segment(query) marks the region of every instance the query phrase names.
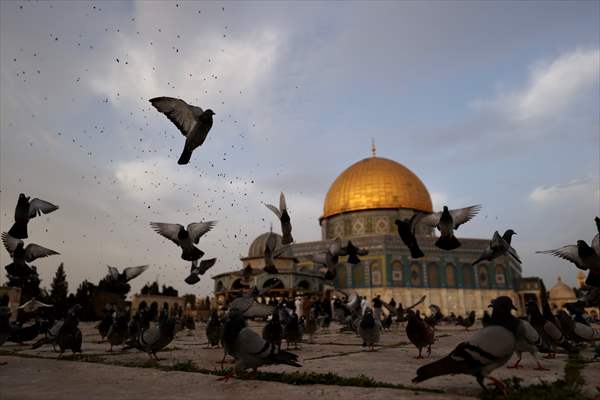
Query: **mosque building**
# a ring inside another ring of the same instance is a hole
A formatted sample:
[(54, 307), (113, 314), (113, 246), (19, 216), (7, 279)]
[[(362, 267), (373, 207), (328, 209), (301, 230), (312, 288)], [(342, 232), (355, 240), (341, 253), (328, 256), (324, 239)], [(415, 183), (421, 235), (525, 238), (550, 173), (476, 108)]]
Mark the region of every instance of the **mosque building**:
[[(426, 257), (414, 259), (398, 235), (395, 220), (409, 218), (416, 212), (433, 212), (432, 201), (426, 186), (411, 170), (396, 161), (376, 156), (374, 145), (371, 156), (355, 163), (342, 172), (331, 185), (325, 197), (322, 214), (318, 220), (321, 227), (321, 239), (309, 242), (295, 243), (275, 262), (280, 274), (262, 273), (264, 248), (269, 233), (262, 234), (254, 240), (250, 247), (248, 257), (242, 258), (243, 266), (250, 265), (257, 274), (246, 280), (232, 272), (219, 274), (213, 277), (216, 297), (224, 297), (250, 286), (267, 287), (276, 283), (279, 294), (290, 296), (339, 289), (351, 290), (370, 299), (379, 294), (388, 303), (392, 298), (406, 306), (417, 302), (423, 295), (427, 296), (426, 304), (437, 304), (446, 315), (452, 312), (458, 315), (474, 310), (481, 315), (493, 298), (503, 295), (511, 297), (520, 310), (524, 310), (523, 297), (518, 294), (522, 272), (521, 265), (513, 259), (503, 256), (492, 261), (471, 265), (489, 243), (489, 239), (465, 238), (457, 234), (462, 246), (452, 251), (445, 251), (434, 246), (436, 239), (434, 231), (424, 228), (417, 232), (417, 240)], [(345, 262), (345, 257), (340, 257), (336, 278), (331, 282), (325, 282), (311, 258), (314, 254), (325, 252), (334, 239), (338, 237), (368, 251), (368, 255), (360, 257), (362, 262), (353, 266)]]

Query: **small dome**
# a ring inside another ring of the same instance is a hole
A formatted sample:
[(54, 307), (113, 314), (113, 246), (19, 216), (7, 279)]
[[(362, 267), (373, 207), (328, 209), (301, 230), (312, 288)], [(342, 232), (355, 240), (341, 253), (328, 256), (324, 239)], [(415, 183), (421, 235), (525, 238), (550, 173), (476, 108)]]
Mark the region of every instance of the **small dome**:
[[(248, 258), (259, 258), (264, 257), (264, 253), (267, 241), (271, 232), (267, 232), (260, 235), (254, 239), (249, 248), (248, 254)], [(275, 235), (277, 243), (277, 248), (282, 247), (282, 236), (274, 232), (273, 231), (273, 235)], [(289, 249), (282, 255), (285, 256), (289, 256)]]
[(403, 208), (428, 212), (432, 212), (432, 202), (426, 187), (416, 175), (403, 165), (392, 160), (374, 156), (362, 160), (352, 165), (340, 174), (330, 187), (325, 199), (323, 213), (323, 218), (346, 212), (374, 209), (396, 209)]
[(549, 291), (549, 297), (550, 301), (561, 300), (575, 300), (576, 298), (575, 294), (571, 288), (563, 282), (560, 276), (559, 276), (556, 283)]

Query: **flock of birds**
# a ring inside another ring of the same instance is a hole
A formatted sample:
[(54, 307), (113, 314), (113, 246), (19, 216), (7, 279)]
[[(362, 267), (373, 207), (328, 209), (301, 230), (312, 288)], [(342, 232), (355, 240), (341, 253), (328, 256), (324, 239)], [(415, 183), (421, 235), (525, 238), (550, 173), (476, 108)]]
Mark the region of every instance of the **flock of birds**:
[[(484, 378), (511, 358), (513, 353), (529, 352), (534, 356), (538, 351), (554, 355), (559, 347), (569, 352), (577, 350), (573, 342), (599, 340), (600, 336), (582, 317), (580, 310), (573, 310), (574, 319), (563, 311), (554, 317), (546, 303), (542, 314), (534, 303), (527, 304), (528, 319), (518, 319), (510, 312), (515, 308), (510, 298), (502, 296), (491, 302), (492, 313), (483, 317), (483, 328), (453, 350), (448, 356), (419, 368), (413, 382), (420, 382), (440, 375), (461, 373), (473, 375), (482, 387)], [(207, 325), (207, 336), (211, 344), (222, 343), (225, 353), (236, 360), (236, 366), (225, 379), (243, 371), (271, 364), (284, 364), (299, 367), (298, 356), (281, 348), (281, 338), (297, 346), (306, 332), (311, 338), (322, 323), (312, 311), (305, 320), (277, 307), (261, 336), (247, 325), (248, 312), (262, 293), (256, 289), (233, 300), (223, 320), (213, 313)], [(418, 349), (420, 358), (425, 347), (430, 354), (435, 340), (435, 318), (423, 318), (414, 308), (416, 304), (401, 312), (385, 303), (390, 313), (382, 322), (378, 308), (360, 307), (357, 294), (349, 294), (345, 306), (349, 314), (344, 320), (347, 326), (358, 334), (371, 351), (379, 341), (385, 324), (389, 326), (390, 318), (406, 322), (406, 335)], [(116, 312), (101, 322), (99, 326), (111, 345), (124, 344), (124, 348), (136, 348), (154, 356), (172, 341), (177, 330), (177, 320), (163, 314), (156, 325), (151, 324), (148, 311), (142, 308), (131, 319), (125, 314)], [(54, 251), (32, 243), (25, 246), (23, 240), (28, 238), (27, 225), (36, 216), (57, 210), (58, 206), (43, 200), (20, 194), (15, 211), (15, 222), (9, 231), (2, 234), (2, 242), (14, 261), (5, 267), (10, 276), (25, 277), (36, 272), (27, 264), (38, 258), (59, 254)], [(399, 237), (409, 250), (413, 259), (425, 256), (418, 244), (417, 233), (421, 228), (438, 230), (440, 234), (434, 245), (448, 252), (462, 246), (454, 233), (461, 225), (471, 220), (480, 211), (480, 204), (450, 211), (445, 205), (442, 211), (433, 213), (417, 212), (410, 219), (396, 220)], [(177, 127), (186, 139), (178, 164), (188, 164), (195, 149), (203, 144), (213, 124), (214, 111), (187, 104), (184, 100), (167, 97), (157, 97), (149, 101)], [(206, 253), (197, 247), (201, 238), (215, 227), (215, 221), (189, 223), (186, 227), (176, 223), (149, 222), (152, 229), (181, 248), (181, 259), (192, 263), (186, 283), (195, 284), (206, 271), (216, 264), (216, 258), (202, 259)], [(46, 336), (34, 344), (34, 349), (48, 343), (59, 347), (61, 353), (70, 348), (73, 352), (81, 352), (82, 336), (78, 326), (77, 312), (81, 308), (75, 304), (62, 319), (47, 327), (37, 327)], [(597, 233), (589, 247), (585, 241), (544, 252), (567, 259), (583, 270), (589, 270), (587, 285), (600, 288), (600, 239)], [(279, 207), (265, 204), (281, 222), (282, 241), (271, 231), (265, 245), (263, 273), (278, 273), (274, 261), (294, 244), (291, 221), (284, 194), (280, 194)], [(369, 251), (337, 238), (321, 253), (313, 255), (312, 260), (324, 269), (324, 280), (334, 280), (341, 257), (347, 256), (347, 264), (358, 264)], [(496, 231), (486, 248), (473, 264), (503, 256), (507, 256), (521, 262), (510, 242), (516, 233), (509, 228), (502, 236)], [(122, 273), (110, 266), (107, 278), (126, 282), (144, 273), (148, 265), (123, 269)], [(4, 310), (0, 313), (0, 338), (8, 339), (17, 332), (8, 325), (9, 313)], [(248, 266), (237, 273), (247, 279), (258, 272)], [(475, 316), (472, 312), (468, 317), (457, 322), (467, 328), (474, 323)], [(600, 234), (600, 219), (596, 216), (596, 224)]]

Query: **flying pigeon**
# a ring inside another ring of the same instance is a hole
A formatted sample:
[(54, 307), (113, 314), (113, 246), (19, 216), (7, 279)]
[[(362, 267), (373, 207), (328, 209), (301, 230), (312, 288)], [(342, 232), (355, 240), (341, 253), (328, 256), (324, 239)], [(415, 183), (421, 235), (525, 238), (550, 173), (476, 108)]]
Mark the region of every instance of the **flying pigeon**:
[(516, 343), (516, 330), (519, 321), (510, 313), (514, 306), (508, 297), (501, 298), (491, 304), (494, 308), (491, 324), (481, 329), (465, 341), (461, 343), (447, 356), (441, 359), (423, 366), (417, 370), (417, 376), (413, 379), (413, 383), (421, 382), (437, 376), (452, 374), (466, 374), (475, 376), (480, 386), (486, 391), (483, 381), (485, 377), (489, 377), (498, 387), (505, 388), (500, 381), (488, 376), (492, 371), (507, 363), (512, 356)]
[(414, 311), (410, 310), (408, 313), (408, 322), (406, 326), (406, 334), (410, 341), (416, 346), (419, 351), (418, 356), (414, 358), (420, 359), (423, 358), (422, 353), (422, 348), (427, 347), (428, 356), (431, 356), (431, 346), (435, 340), (435, 333), (434, 328), (421, 319), (420, 315), (418, 310)]
[(109, 273), (108, 274), (108, 278), (119, 282), (126, 283), (131, 280), (135, 278), (144, 272), (149, 267), (146, 265), (125, 268), (122, 273), (119, 273), (118, 269), (107, 265)]
[(517, 254), (515, 249), (510, 244), (512, 235), (517, 234), (511, 229), (507, 229), (501, 238), (497, 230), (495, 231), (492, 239), (479, 257), (471, 265), (475, 265), (484, 260), (490, 261), (503, 255), (509, 255), (514, 258), (517, 262), (521, 263), (521, 261)]
[(18, 307), (18, 309), (25, 311), (23, 312), (31, 313), (36, 311), (41, 308), (51, 308), (54, 306), (46, 304), (35, 299), (35, 297)]
[(353, 245), (351, 241), (348, 241), (347, 245), (341, 249), (341, 255), (348, 255), (347, 263), (354, 265), (359, 264), (361, 261), (358, 256), (368, 255), (368, 250), (359, 248)]
[(327, 280), (333, 280), (336, 275), (336, 268), (339, 263), (339, 255), (346, 255), (341, 245), (341, 238), (337, 238), (328, 246), (327, 251), (313, 255), (311, 257), (314, 263), (319, 264), (324, 266), (325, 270), (324, 279)]
[(167, 223), (150, 222), (151, 227), (162, 236), (172, 241), (178, 246), (182, 248), (182, 253), (181, 258), (187, 261), (194, 261), (203, 257), (204, 252), (193, 245), (198, 244), (201, 237), (213, 228), (217, 221), (207, 221), (209, 222), (191, 223), (187, 226), (187, 231), (181, 224)]
[(171, 343), (175, 336), (176, 330), (176, 320), (167, 318), (161, 321), (156, 325), (150, 327), (142, 331), (135, 342), (123, 348), (125, 350), (134, 347), (159, 361), (156, 352), (160, 351)]
[(192, 260), (192, 264), (190, 274), (185, 280), (186, 283), (192, 285), (200, 281), (199, 275), (202, 275), (216, 263), (217, 258), (211, 258), (213, 259), (202, 260), (199, 266), (197, 260), (193, 261)]
[(266, 272), (272, 274), (277, 274), (278, 270), (274, 264), (274, 259), (278, 257), (284, 253), (290, 246), (290, 244), (279, 246), (281, 247), (277, 248), (277, 236), (271, 231), (268, 237), (265, 245), (264, 254), (264, 259), (265, 265), (263, 269)]
[(59, 207), (46, 201), (36, 198), (30, 200), (30, 197), (25, 196), (22, 192), (19, 196), (14, 216), (15, 222), (9, 231), (8, 234), (14, 238), (19, 239), (24, 239), (28, 238), (27, 226), (30, 219), (42, 214), (48, 214), (58, 209)]
[(217, 310), (212, 310), (208, 321), (206, 327), (206, 334), (208, 341), (208, 345), (212, 347), (217, 345), (222, 344), (223, 338), (223, 324), (219, 317), (218, 318)]
[(199, 107), (193, 106), (180, 99), (168, 97), (158, 97), (149, 100), (154, 107), (160, 112), (166, 115), (169, 120), (175, 124), (175, 125), (186, 138), (184, 149), (177, 164), (184, 165), (189, 163), (192, 153), (195, 149), (203, 144), (213, 124), (213, 115), (216, 115), (211, 109), (203, 110)]
[(595, 216), (595, 220), (598, 232), (593, 238), (590, 246), (583, 240), (578, 240), (576, 245), (567, 245), (557, 249), (542, 251), (536, 251), (536, 253), (549, 254), (565, 259), (576, 265), (576, 267), (582, 270), (590, 270), (590, 273), (595, 274), (600, 274), (600, 218)]
[(403, 242), (409, 249), (412, 258), (417, 259), (425, 256), (419, 247), (417, 240), (415, 236), (416, 224), (416, 218), (419, 214), (415, 213), (410, 219), (403, 219), (405, 220), (396, 219), (395, 223), (397, 226), (398, 233), (400, 237)]
[(381, 333), (380, 324), (376, 322), (372, 312), (371, 308), (367, 308), (364, 313), (362, 317), (358, 326), (358, 333), (363, 341), (363, 346), (368, 346), (369, 351), (374, 351), (374, 345), (380, 341), (380, 337)]
[(256, 371), (258, 367), (265, 365), (283, 364), (298, 367), (302, 366), (297, 362), (298, 358), (297, 355), (283, 350), (279, 350), (275, 344), (267, 342), (257, 333), (252, 329), (247, 326), (245, 318), (240, 312), (234, 312), (229, 314), (224, 327), (224, 344), (228, 351), (237, 361), (233, 370), (218, 380), (226, 380), (230, 378), (235, 374), (239, 374), (248, 369)]
[(292, 243), (294, 241), (291, 233), (292, 227), (286, 205), (286, 201), (283, 192), (280, 193), (279, 208), (278, 208), (273, 205), (269, 204), (264, 205), (275, 214), (279, 219), (281, 223), (282, 235), (282, 244), (285, 245)]
[(474, 205), (469, 207), (459, 209), (449, 210), (447, 206), (444, 207), (442, 212), (430, 213), (419, 212), (415, 223), (425, 225), (431, 228), (437, 228), (441, 235), (435, 243), (436, 246), (444, 250), (452, 250), (458, 248), (461, 244), (454, 235), (454, 230), (458, 229), (460, 225), (464, 224), (473, 218), (481, 210), (481, 205)]
[(13, 263), (9, 264), (5, 268), (10, 275), (17, 276), (27, 276), (33, 272), (26, 262), (31, 262), (39, 258), (55, 255), (59, 254), (59, 253), (39, 245), (31, 243), (24, 247), (24, 242), (21, 240), (13, 237), (5, 232), (3, 232), (0, 236), (5, 247), (13, 259)]

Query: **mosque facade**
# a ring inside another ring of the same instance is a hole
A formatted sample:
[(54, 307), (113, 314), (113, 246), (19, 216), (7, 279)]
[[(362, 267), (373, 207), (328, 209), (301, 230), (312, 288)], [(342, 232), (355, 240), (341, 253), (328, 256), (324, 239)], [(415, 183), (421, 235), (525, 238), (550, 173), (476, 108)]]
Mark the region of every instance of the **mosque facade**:
[[(426, 257), (413, 259), (398, 235), (395, 220), (409, 218), (416, 212), (433, 212), (430, 193), (417, 175), (398, 162), (376, 156), (374, 147), (372, 156), (356, 162), (340, 174), (330, 187), (325, 197), (322, 216), (318, 219), (321, 229), (321, 239), (309, 242), (296, 243), (275, 262), (280, 274), (259, 273), (264, 265), (262, 260), (267, 233), (259, 236), (250, 246), (248, 257), (242, 258), (243, 266), (250, 265), (257, 274), (247, 281), (230, 272), (214, 276), (215, 294), (219, 298), (250, 286), (266, 287), (279, 280), (278, 289), (284, 296), (340, 289), (351, 290), (370, 299), (379, 294), (388, 303), (392, 298), (406, 306), (417, 302), (423, 295), (427, 296), (426, 304), (437, 304), (444, 313), (464, 314), (474, 309), (480, 316), (493, 298), (503, 295), (511, 297), (516, 305), (523, 311), (522, 296), (518, 295), (522, 271), (521, 265), (514, 259), (504, 256), (488, 262), (471, 265), (489, 243), (489, 239), (463, 238), (457, 233), (462, 246), (450, 252), (435, 247), (436, 236), (433, 231), (423, 228), (417, 232), (417, 240)], [(368, 251), (368, 255), (361, 257), (361, 264), (349, 265), (341, 256), (334, 281), (325, 282), (310, 256), (325, 251), (334, 239), (338, 237)]]

